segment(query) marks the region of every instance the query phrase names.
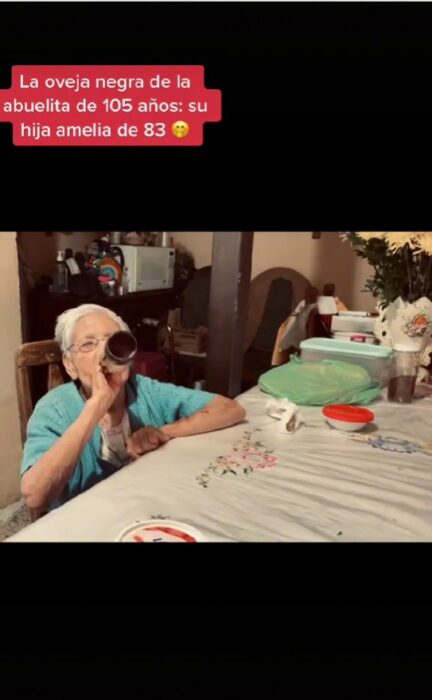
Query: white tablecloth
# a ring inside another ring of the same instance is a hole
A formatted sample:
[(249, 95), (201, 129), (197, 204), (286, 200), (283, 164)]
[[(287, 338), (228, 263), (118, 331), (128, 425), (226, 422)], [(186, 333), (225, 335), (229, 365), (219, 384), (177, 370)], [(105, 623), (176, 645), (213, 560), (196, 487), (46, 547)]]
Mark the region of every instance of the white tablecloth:
[(376, 415), (375, 426), (360, 433), (344, 433), (331, 428), (326, 423), (320, 408), (301, 407), (306, 424), (292, 435), (281, 435), (276, 428), (276, 421), (265, 414), (268, 397), (255, 388), (238, 398), (248, 411), (247, 422), (232, 428), (209, 434), (173, 440), (158, 450), (145, 456), (10, 538), (8, 542), (113, 541), (125, 527), (137, 521), (161, 517), (189, 524), (201, 531), (209, 541), (231, 542), (348, 541), (432, 541), (432, 398), (421, 399), (408, 406), (389, 404), (383, 399), (370, 406)]

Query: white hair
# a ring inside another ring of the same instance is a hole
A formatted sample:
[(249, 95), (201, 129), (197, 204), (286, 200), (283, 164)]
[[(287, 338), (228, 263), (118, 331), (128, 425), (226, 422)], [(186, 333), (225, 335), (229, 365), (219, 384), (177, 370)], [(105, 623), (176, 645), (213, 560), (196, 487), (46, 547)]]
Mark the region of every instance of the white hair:
[(94, 304), (83, 304), (79, 306), (65, 311), (57, 318), (55, 329), (55, 339), (63, 352), (67, 352), (72, 343), (72, 339), (75, 326), (80, 319), (88, 315), (95, 313), (102, 313), (118, 324), (121, 330), (130, 331), (129, 327), (122, 318), (109, 308)]

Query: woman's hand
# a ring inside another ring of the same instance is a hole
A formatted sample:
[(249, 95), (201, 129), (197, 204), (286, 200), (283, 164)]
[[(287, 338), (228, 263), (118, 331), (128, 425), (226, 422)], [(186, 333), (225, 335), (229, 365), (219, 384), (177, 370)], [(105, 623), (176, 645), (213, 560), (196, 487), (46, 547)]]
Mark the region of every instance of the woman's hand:
[(131, 458), (136, 459), (141, 455), (156, 449), (171, 439), (160, 430), (150, 426), (148, 426), (140, 429), (131, 435), (127, 442), (127, 453)]
[(100, 356), (95, 356), (94, 360), (93, 371), (91, 376), (92, 384), (92, 391), (91, 396), (88, 402), (95, 410), (98, 419), (102, 418), (110, 409), (118, 396), (123, 384), (121, 380), (121, 373), (105, 375), (100, 364)]

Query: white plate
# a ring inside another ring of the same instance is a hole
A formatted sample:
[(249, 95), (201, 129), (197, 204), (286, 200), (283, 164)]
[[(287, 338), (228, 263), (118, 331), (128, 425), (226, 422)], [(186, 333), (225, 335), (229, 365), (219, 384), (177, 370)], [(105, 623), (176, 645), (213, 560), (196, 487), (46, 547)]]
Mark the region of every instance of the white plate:
[(158, 543), (175, 542), (179, 543), (192, 542), (202, 542), (207, 541), (202, 533), (190, 525), (177, 521), (161, 519), (151, 519), (153, 520), (138, 521), (125, 528), (118, 536), (115, 541), (121, 542), (152, 543)]

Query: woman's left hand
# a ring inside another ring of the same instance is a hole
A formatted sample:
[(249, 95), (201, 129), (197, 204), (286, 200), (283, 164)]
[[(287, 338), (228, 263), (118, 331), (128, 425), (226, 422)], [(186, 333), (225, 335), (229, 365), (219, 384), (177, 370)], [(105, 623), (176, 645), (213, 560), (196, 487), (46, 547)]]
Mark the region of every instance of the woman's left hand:
[(160, 430), (151, 426), (147, 426), (138, 430), (131, 435), (127, 442), (127, 454), (134, 459), (136, 459), (143, 454), (155, 450), (163, 444), (167, 442), (170, 438)]

